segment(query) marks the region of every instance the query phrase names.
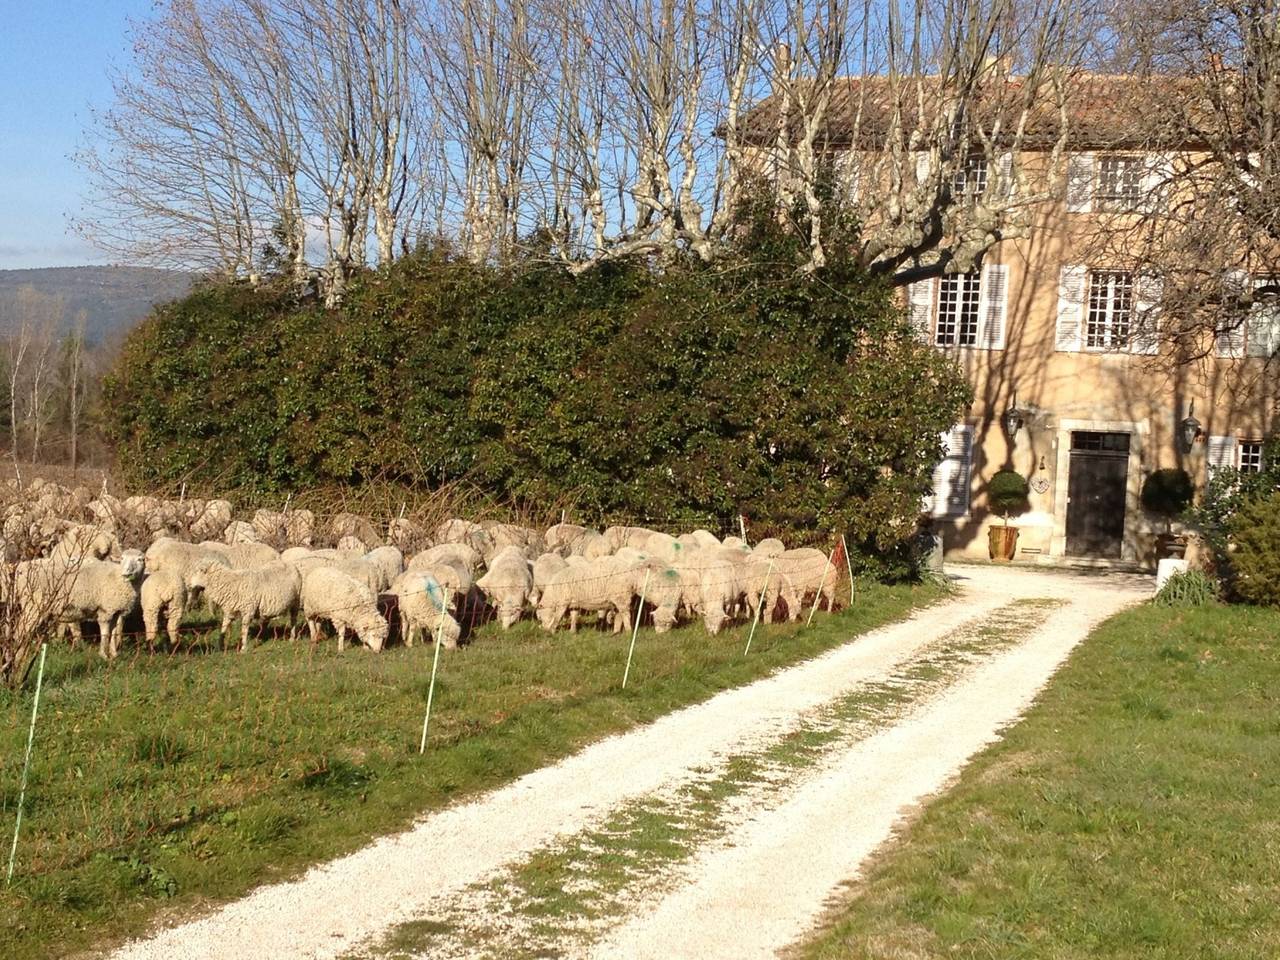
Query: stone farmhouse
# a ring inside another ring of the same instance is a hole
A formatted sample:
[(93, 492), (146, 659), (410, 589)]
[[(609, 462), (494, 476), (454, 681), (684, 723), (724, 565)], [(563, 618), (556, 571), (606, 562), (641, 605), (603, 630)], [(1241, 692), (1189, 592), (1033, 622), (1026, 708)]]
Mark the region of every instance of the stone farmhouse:
[[(1142, 108), (1126, 78), (1094, 76), (1070, 119), (1066, 150), (1051, 163), (1054, 137), (1029, 134), (1021, 141), (1016, 189), (1046, 195), (1029, 212), (1028, 227), (990, 247), (974, 270), (914, 282), (904, 288), (905, 305), (920, 337), (954, 358), (970, 379), (976, 400), (943, 440), (947, 455), (935, 470), (933, 494), (927, 505), (949, 555), (987, 557), (989, 525), (1003, 522), (987, 508), (986, 486), (997, 470), (1013, 469), (1029, 480), (1031, 510), (1011, 521), (1019, 528), (1017, 561), (1152, 566), (1164, 520), (1143, 511), (1140, 494), (1145, 478), (1156, 469), (1180, 466), (1200, 484), (1218, 466), (1259, 469), (1263, 442), (1272, 432), (1278, 380), (1268, 362), (1280, 346), (1280, 308), (1255, 306), (1245, 322), (1217, 336), (1198, 364), (1167, 364), (1161, 276), (1136, 272), (1124, 255), (1124, 236), (1177, 186), (1170, 174), (1180, 161), (1195, 155), (1196, 144), (1165, 145), (1157, 154), (1127, 136), (1125, 117)], [(853, 93), (864, 78), (844, 78), (831, 98), (824, 147), (837, 165), (855, 168), (859, 144), (848, 136), (857, 109), (865, 131), (867, 99)], [(952, 178), (951, 203), (975, 202), (995, 185), (1008, 190), (1014, 158), (989, 152), (966, 158)], [(756, 130), (777, 130), (770, 97), (752, 111)], [(917, 153), (917, 178), (928, 176), (929, 153)], [(1240, 276), (1237, 281), (1260, 283), (1268, 278)]]

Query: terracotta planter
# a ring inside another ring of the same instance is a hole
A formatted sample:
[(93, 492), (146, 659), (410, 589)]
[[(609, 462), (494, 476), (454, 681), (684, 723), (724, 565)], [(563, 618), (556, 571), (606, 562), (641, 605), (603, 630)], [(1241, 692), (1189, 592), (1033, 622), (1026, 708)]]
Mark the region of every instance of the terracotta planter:
[(989, 527), (989, 551), (991, 559), (997, 562), (1010, 562), (1015, 556), (1019, 531), (1016, 526), (1001, 525)]

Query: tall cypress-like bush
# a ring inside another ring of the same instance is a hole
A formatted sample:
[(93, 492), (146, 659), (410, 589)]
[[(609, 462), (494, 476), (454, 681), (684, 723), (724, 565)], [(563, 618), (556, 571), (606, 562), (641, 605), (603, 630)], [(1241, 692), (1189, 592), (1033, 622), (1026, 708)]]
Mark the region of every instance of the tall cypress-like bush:
[(743, 223), (734, 252), (712, 263), (610, 262), (574, 278), (553, 264), (532, 261), (505, 269), (477, 266), (428, 250), (357, 282), (343, 307), (333, 311), (244, 287), (210, 287), (157, 311), (129, 340), (106, 390), (121, 471), (136, 486), (185, 481), (226, 490), (275, 491), (387, 478), (425, 487), (465, 478), (498, 500), (574, 500), (579, 516), (698, 522), (745, 513), (757, 532), (843, 531), (861, 548), (892, 555), (910, 539), (939, 454), (939, 435), (958, 419), (971, 394), (955, 365), (914, 338), (888, 288), (834, 250), (823, 272), (801, 275), (797, 234), (779, 228), (769, 215)]

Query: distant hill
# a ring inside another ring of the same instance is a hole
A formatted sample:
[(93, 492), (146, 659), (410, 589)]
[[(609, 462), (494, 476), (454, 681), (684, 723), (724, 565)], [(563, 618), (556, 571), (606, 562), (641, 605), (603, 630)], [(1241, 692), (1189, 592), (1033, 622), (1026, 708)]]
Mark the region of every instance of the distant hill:
[(11, 317), (18, 301), (18, 290), (29, 286), (45, 295), (61, 298), (65, 305), (66, 324), (70, 325), (80, 310), (86, 311), (86, 337), (91, 343), (108, 340), (129, 329), (146, 315), (153, 305), (182, 297), (190, 290), (195, 278), (189, 273), (149, 268), (116, 266), (83, 266), (12, 270), (0, 270), (0, 318)]

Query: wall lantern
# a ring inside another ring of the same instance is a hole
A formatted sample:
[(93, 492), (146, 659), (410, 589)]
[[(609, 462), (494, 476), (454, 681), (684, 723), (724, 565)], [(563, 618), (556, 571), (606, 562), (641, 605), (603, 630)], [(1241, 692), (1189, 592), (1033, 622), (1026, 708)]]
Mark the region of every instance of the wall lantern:
[(1003, 427), (1006, 434), (1011, 441), (1015, 439), (1018, 431), (1024, 424), (1024, 413), (1017, 408), (1016, 396), (1015, 394), (1012, 405), (1003, 413), (1002, 418)]
[(1202, 434), (1202, 424), (1194, 416), (1194, 401), (1189, 408), (1187, 416), (1180, 421), (1181, 437), (1185, 452), (1191, 452), (1195, 442)]

